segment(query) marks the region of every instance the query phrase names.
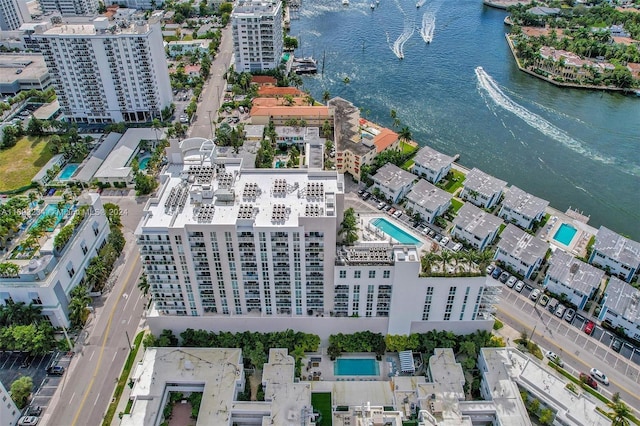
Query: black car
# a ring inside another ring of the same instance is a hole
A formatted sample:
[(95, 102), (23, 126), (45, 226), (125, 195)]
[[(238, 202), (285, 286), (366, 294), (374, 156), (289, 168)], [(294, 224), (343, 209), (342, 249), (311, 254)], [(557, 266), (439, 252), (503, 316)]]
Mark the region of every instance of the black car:
[(65, 370), (64, 367), (57, 365), (53, 366), (51, 366), (47, 368), (47, 374), (54, 376), (61, 376), (63, 375)]

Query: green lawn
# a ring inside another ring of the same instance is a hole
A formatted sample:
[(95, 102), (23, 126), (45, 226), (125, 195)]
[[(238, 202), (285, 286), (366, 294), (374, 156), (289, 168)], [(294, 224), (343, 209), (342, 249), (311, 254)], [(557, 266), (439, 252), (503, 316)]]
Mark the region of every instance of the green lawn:
[(405, 170), (410, 171), (412, 166), (414, 165), (414, 161), (413, 159), (409, 159), (400, 167)]
[(465, 203), (461, 201), (456, 199), (451, 199), (451, 206), (452, 204), (454, 214), (458, 214), (457, 213), (459, 210), (464, 204)]
[(417, 150), (417, 147), (414, 146), (410, 144), (403, 142), (405, 141), (400, 141), (400, 147), (404, 155), (405, 154), (410, 154)]
[(331, 393), (312, 393), (311, 398), (311, 403), (314, 409), (318, 411), (321, 415), (321, 421), (315, 424), (319, 426), (332, 426), (332, 412), (331, 397)]
[(451, 169), (452, 178), (449, 180), (444, 187), (444, 190), (450, 193), (455, 193), (458, 188), (462, 187), (464, 181), (466, 177), (464, 174), (455, 169)]
[(499, 225), (498, 236), (501, 234), (506, 227), (507, 225), (504, 223), (503, 223)]
[(30, 184), (32, 179), (35, 175), (49, 160), (53, 155), (48, 148), (47, 143), (48, 138), (24, 137), (17, 142), (14, 147), (4, 150), (0, 150), (0, 191), (6, 191), (22, 187)]

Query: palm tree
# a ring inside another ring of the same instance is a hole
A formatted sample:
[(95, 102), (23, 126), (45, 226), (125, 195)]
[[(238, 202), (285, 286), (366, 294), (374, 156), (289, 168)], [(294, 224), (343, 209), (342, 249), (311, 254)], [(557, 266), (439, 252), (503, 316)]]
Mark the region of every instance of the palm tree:
[(440, 258), (439, 257), (437, 253), (433, 252), (427, 252), (422, 258), (421, 260), (422, 272), (430, 275), (433, 262)]
[(453, 257), (453, 253), (447, 250), (443, 250), (440, 254), (440, 259), (442, 262), (442, 271), (446, 273), (446, 266), (450, 261)]
[(344, 215), (343, 220), (340, 225), (340, 229), (338, 235), (344, 235), (345, 242), (348, 246), (352, 244), (358, 240), (357, 229), (357, 222), (353, 208), (349, 208), (344, 211)]
[(607, 415), (612, 421), (612, 426), (627, 426), (631, 424), (627, 418), (631, 412), (628, 406), (621, 401), (620, 397), (618, 392), (613, 394), (612, 401), (607, 403), (607, 405), (611, 410)]
[(398, 135), (400, 140), (406, 142), (408, 142), (412, 139), (412, 135), (410, 129), (406, 126), (405, 126), (399, 131)]
[(329, 91), (327, 90), (326, 89), (323, 93), (322, 98), (323, 96), (323, 100), (326, 104), (330, 100), (331, 96)]
[(143, 296), (147, 296), (149, 294), (150, 286), (146, 274), (143, 273), (140, 277), (137, 285), (138, 289), (142, 292)]
[(491, 262), (493, 260), (494, 254), (491, 250), (486, 249), (480, 252), (477, 252), (477, 256), (475, 260), (477, 261), (478, 265), (481, 270), (484, 270)]

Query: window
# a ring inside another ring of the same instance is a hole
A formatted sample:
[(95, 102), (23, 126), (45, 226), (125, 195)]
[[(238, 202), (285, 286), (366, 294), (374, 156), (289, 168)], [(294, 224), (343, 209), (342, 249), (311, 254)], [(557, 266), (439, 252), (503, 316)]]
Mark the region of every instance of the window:
[(374, 279), (376, 276), (376, 271), (374, 270), (370, 270), (369, 273), (369, 277), (370, 279)]
[(80, 245), (81, 245), (81, 249), (84, 255), (86, 255), (88, 251), (88, 249), (84, 241), (82, 241)]
[(93, 227), (93, 232), (96, 237), (99, 233), (99, 226), (97, 222), (94, 222)]
[(388, 279), (390, 278), (390, 272), (389, 270), (385, 270), (384, 272), (383, 270), (383, 278)]
[(354, 271), (354, 278), (358, 279), (361, 278), (361, 271), (357, 270), (359, 271)]
[(346, 278), (346, 272), (345, 270), (341, 270), (340, 272), (339, 270), (339, 278)]

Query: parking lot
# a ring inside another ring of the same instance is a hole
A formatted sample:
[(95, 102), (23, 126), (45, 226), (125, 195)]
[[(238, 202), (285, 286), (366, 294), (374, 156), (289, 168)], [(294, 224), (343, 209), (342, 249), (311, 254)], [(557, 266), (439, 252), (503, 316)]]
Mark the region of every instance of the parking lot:
[(69, 366), (70, 359), (58, 352), (49, 353), (45, 355), (31, 356), (26, 353), (20, 352), (4, 351), (0, 353), (0, 380), (5, 386), (8, 391), (12, 383), (20, 377), (25, 376), (31, 377), (33, 381), (33, 391), (30, 406), (39, 406), (45, 410), (57, 388), (64, 379), (64, 375), (60, 376), (49, 376), (46, 372), (47, 367), (54, 365), (62, 365), (65, 369)]

